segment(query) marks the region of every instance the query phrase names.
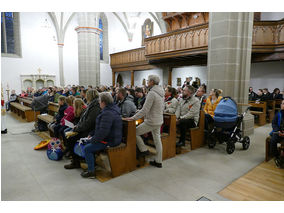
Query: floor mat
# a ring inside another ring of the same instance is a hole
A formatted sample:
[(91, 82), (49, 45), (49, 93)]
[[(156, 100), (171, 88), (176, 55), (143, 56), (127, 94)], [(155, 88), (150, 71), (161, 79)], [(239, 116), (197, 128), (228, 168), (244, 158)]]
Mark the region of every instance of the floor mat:
[(284, 169), (280, 169), (276, 167), (274, 162), (272, 159), (271, 161), (262, 163), (250, 171), (246, 174), (235, 181), (219, 192), (220, 195), (231, 200), (236, 201), (284, 201)]

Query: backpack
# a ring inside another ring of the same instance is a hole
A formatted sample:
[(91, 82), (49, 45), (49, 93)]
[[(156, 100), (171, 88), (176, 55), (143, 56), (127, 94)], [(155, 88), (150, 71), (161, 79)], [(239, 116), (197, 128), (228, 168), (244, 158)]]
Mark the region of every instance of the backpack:
[(54, 160), (56, 161), (60, 160), (63, 156), (63, 148), (61, 143), (59, 139), (57, 138), (52, 138), (49, 143), (48, 145), (47, 154), (47, 155), (50, 160)]

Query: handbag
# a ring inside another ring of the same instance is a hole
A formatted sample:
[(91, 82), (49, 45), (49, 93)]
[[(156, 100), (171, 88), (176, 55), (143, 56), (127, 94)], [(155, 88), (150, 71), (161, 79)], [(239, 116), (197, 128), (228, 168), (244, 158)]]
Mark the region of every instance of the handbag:
[(81, 138), (81, 139), (77, 141), (74, 147), (74, 153), (79, 156), (85, 158), (85, 149), (84, 151), (85, 146), (89, 143), (89, 139), (87, 138)]
[(57, 138), (52, 138), (48, 144), (47, 155), (50, 160), (54, 160), (56, 161), (60, 160), (63, 156), (63, 148), (61, 143), (59, 139)]

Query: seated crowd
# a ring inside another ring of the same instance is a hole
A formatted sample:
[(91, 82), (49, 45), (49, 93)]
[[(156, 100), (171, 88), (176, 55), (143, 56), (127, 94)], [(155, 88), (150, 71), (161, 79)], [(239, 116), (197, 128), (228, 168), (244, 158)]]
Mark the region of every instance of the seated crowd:
[[(71, 163), (64, 166), (67, 169), (80, 168), (80, 163), (81, 157), (75, 154), (73, 150), (76, 142), (82, 138), (87, 138), (88, 143), (85, 147), (85, 160), (88, 165), (88, 171), (82, 172), (81, 177), (95, 178), (95, 153), (110, 147), (119, 145), (122, 140), (122, 120), (133, 121), (144, 117), (144, 122), (136, 127), (136, 140), (138, 151), (143, 156), (147, 156), (149, 152), (141, 136), (151, 131), (157, 152), (154, 161), (150, 161), (150, 165), (160, 168), (162, 167), (162, 156), (161, 127), (163, 123), (163, 114), (168, 113), (175, 114), (178, 128), (180, 132), (180, 137), (175, 146), (184, 146), (186, 137), (187, 130), (198, 126), (200, 110), (204, 110), (205, 114), (205, 129), (209, 129), (210, 125), (214, 122), (214, 112), (218, 104), (222, 98), (220, 89), (212, 89), (207, 98), (206, 93), (206, 85), (191, 85), (186, 81), (183, 86), (176, 89), (170, 86), (159, 86), (160, 80), (158, 76), (154, 75), (149, 75), (147, 86), (139, 87), (114, 87), (102, 86), (97, 88), (69, 85), (64, 88), (56, 87), (56, 86), (40, 89), (36, 91), (31, 88), (23, 92), (18, 96), (33, 98), (32, 108), (43, 113), (47, 112), (48, 101), (58, 103), (59, 109), (53, 121), (48, 126), (54, 133), (55, 137), (62, 138), (65, 148), (64, 155), (72, 158)], [(272, 151), (276, 157), (278, 156), (275, 150), (275, 144), (279, 143), (279, 138), (283, 136), (283, 123), (284, 100), (281, 106), (281, 113), (276, 115), (278, 117), (273, 120), (273, 130), (280, 133), (272, 136)], [(249, 96), (249, 100), (284, 99), (277, 87), (271, 95), (267, 89), (259, 90), (257, 95), (250, 87)], [(16, 96), (15, 91), (12, 91), (10, 102), (16, 100)], [(71, 128), (66, 125), (66, 121), (73, 123), (75, 127)], [(11, 103), (7, 103), (8, 110)]]

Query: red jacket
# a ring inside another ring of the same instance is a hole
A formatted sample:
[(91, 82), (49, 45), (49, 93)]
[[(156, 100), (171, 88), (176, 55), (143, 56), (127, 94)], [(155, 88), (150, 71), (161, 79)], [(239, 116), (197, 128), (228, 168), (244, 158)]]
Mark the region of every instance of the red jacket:
[(65, 125), (65, 119), (73, 123), (74, 119), (74, 110), (73, 106), (68, 106), (66, 110), (64, 112), (64, 116), (61, 120), (60, 124), (63, 126)]

